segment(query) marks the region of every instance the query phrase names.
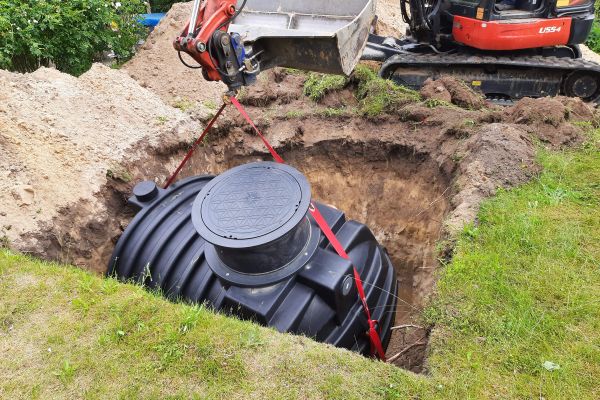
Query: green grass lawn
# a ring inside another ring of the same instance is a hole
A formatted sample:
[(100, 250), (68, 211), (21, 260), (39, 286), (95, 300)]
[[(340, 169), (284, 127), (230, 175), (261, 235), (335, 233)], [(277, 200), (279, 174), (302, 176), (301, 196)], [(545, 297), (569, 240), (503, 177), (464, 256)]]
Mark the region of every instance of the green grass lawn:
[(437, 295), (423, 317), (435, 325), (430, 352), (430, 376), (418, 376), (351, 353), (214, 314), (205, 308), (171, 303), (140, 288), (97, 277), (71, 267), (40, 262), (5, 250), (0, 251), (0, 398), (150, 398), (285, 399), (289, 398), (490, 399), (600, 399), (600, 154), (596, 143), (581, 150), (562, 153), (539, 152), (544, 172), (533, 182), (515, 190), (503, 192), (483, 205), (477, 225), (467, 227), (457, 241), (454, 260), (441, 271)]

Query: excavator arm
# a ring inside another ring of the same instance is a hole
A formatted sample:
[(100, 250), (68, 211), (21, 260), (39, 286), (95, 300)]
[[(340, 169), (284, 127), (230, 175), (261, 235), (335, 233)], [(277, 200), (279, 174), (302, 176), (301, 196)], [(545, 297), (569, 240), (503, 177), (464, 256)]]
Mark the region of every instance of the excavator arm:
[(242, 86), (252, 83), (260, 71), (280, 66), (327, 73), (350, 74), (360, 59), (366, 44), (375, 14), (375, 0), (302, 0), (194, 0), (190, 19), (180, 36), (175, 39), (174, 48), (191, 56), (199, 65), (206, 80), (226, 82), (229, 90), (235, 92)]
[(251, 64), (245, 64), (246, 59), (244, 47), (238, 34), (227, 32), (233, 18), (237, 16), (246, 2), (238, 9), (236, 0), (195, 0), (193, 6), (191, 17), (180, 36), (175, 39), (174, 47), (177, 51), (186, 53), (196, 60), (201, 68), (205, 79), (211, 81), (222, 81), (227, 84), (230, 90), (234, 91), (244, 85), (248, 84), (248, 77), (243, 70), (251, 70)]

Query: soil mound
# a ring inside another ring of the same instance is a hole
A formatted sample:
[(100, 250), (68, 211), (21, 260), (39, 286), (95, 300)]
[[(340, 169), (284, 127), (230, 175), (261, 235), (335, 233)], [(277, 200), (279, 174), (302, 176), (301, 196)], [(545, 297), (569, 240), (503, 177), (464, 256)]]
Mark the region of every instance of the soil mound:
[[(209, 105), (220, 104), (222, 95), (226, 90), (226, 86), (219, 82), (208, 82), (204, 80), (200, 69), (189, 69), (181, 63), (172, 44), (174, 39), (180, 35), (191, 13), (192, 2), (185, 3), (175, 3), (165, 17), (153, 31), (134, 58), (124, 65), (124, 70), (142, 86), (148, 88), (159, 96), (168, 104), (174, 105), (187, 102)], [(181, 55), (189, 65), (198, 65), (193, 59), (185, 54)]]
[(455, 78), (448, 76), (444, 76), (435, 80), (427, 79), (421, 91), (422, 96), (427, 99), (435, 99), (449, 102), (461, 107), (475, 110), (479, 110), (486, 106), (486, 101), (484, 97), (481, 93), (476, 92), (463, 82)]
[(582, 139), (579, 129), (570, 123), (574, 122), (591, 121), (595, 117), (592, 108), (578, 99), (564, 97), (548, 98), (527, 98), (521, 99), (513, 106), (504, 110), (504, 119), (509, 122), (519, 124), (522, 128), (531, 133), (544, 142), (556, 147), (578, 144)]
[(0, 208), (0, 237), (5, 237), (11, 247), (48, 258), (87, 264), (99, 269), (95, 262), (105, 253), (113, 250), (105, 230), (118, 225), (118, 221), (110, 221), (107, 211), (106, 192), (101, 190), (111, 180), (128, 182), (136, 177), (128, 165), (132, 163), (148, 167), (153, 163), (152, 156), (189, 140), (198, 127), (182, 112), (164, 104), (157, 95), (141, 87), (125, 73), (98, 64), (78, 79), (51, 69), (42, 68), (31, 74), (19, 74), (0, 71)]
[(452, 198), (452, 205), (454, 209), (445, 222), (450, 226), (458, 229), (464, 225), (465, 221), (474, 221), (480, 204), (484, 199), (494, 195), (499, 188), (507, 188), (526, 182), (537, 172), (538, 168), (533, 161), (535, 157), (535, 148), (528, 134), (518, 127), (501, 123), (494, 123), (480, 127), (475, 134), (468, 139), (457, 157), (461, 157), (456, 175), (457, 194)]

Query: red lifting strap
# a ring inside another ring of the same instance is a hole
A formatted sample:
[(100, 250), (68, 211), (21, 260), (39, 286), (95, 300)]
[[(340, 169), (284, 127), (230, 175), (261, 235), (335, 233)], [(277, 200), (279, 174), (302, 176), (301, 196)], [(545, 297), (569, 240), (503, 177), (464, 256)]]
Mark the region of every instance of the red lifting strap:
[[(353, 266), (355, 284), (369, 325), (369, 329), (368, 333), (371, 345), (371, 355), (377, 355), (381, 360), (385, 361), (385, 354), (377, 328), (377, 321), (373, 320), (368, 305), (362, 281), (356, 267)], [(328, 224), (312, 201), (309, 207), (309, 211), (332, 246), (339, 256), (349, 261), (351, 260), (348, 255)], [(231, 101), (241, 114), (252, 127), (261, 139), (275, 160), (279, 163), (284, 163), (284, 161), (256, 126), (251, 119), (242, 106), (235, 97), (231, 97)]]
[(164, 187), (165, 189), (169, 187), (174, 182), (181, 171), (192, 156), (198, 146), (204, 139), (218, 118), (224, 110), (227, 104), (224, 103), (215, 115), (210, 121), (198, 139), (194, 143), (191, 148), (186, 155), (175, 171), (169, 178), (166, 183)]

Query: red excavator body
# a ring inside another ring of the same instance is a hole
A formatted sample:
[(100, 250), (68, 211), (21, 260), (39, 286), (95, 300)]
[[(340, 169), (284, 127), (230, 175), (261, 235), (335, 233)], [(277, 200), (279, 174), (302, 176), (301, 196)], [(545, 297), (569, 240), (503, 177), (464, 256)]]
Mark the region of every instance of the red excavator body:
[(503, 102), (521, 98), (563, 94), (591, 101), (600, 100), (600, 65), (582, 59), (579, 47), (589, 37), (594, 18), (594, 0), (400, 0), (402, 17), (409, 27), (405, 38), (380, 37), (369, 31), (376, 13), (374, 0), (236, 0), (195, 0), (191, 22), (175, 42), (175, 48), (192, 56), (203, 70), (205, 80), (223, 80), (232, 91), (250, 83), (260, 71), (277, 66), (329, 73), (350, 73), (360, 58), (382, 62), (380, 75), (410, 88), (419, 89), (427, 79), (445, 75), (452, 75), (470, 84), (490, 98)]

